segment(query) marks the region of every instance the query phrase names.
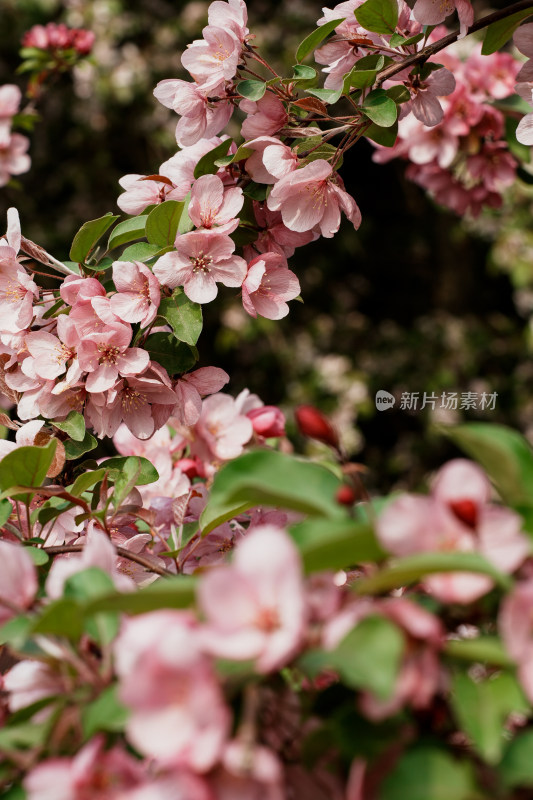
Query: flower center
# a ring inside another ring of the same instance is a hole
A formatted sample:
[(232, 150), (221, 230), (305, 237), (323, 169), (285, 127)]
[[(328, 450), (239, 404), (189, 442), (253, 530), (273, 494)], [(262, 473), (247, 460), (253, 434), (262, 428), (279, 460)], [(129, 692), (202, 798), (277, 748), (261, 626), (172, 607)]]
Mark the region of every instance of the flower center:
[(139, 409), (145, 405), (147, 401), (147, 396), (130, 387), (126, 387), (122, 393), (121, 403), (124, 410), (128, 412), (134, 411)]
[(201, 251), (198, 255), (189, 257), (193, 266), (193, 273), (203, 272), (204, 273), (210, 273), (210, 266), (213, 262), (213, 257), (206, 255)]
[(98, 352), (100, 353), (99, 364), (116, 365), (121, 352), (120, 348), (111, 346), (104, 344), (100, 344), (98, 347)]

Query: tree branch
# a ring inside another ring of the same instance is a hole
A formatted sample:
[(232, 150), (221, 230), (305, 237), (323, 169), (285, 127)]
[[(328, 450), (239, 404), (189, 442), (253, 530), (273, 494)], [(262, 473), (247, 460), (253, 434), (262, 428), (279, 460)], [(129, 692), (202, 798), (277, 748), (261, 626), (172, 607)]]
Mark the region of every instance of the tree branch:
[[(134, 553), (122, 547), (114, 545), (119, 556), (134, 562), (159, 575), (165, 577), (174, 577), (175, 573), (168, 570), (153, 563), (150, 559)], [(62, 546), (43, 547), (43, 551), (50, 555), (54, 555), (70, 553), (78, 553), (84, 551), (84, 545), (62, 545)]]
[[(378, 81), (380, 84), (394, 75), (408, 68), (425, 61), (429, 58), (456, 41), (459, 35), (460, 30), (456, 30), (437, 42), (426, 47), (417, 53), (410, 56), (398, 63), (385, 68), (379, 75)], [(467, 31), (467, 36), (490, 25), (523, 10), (530, 8), (533, 16), (533, 3), (529, 0), (520, 0), (507, 8), (490, 14), (475, 22)]]

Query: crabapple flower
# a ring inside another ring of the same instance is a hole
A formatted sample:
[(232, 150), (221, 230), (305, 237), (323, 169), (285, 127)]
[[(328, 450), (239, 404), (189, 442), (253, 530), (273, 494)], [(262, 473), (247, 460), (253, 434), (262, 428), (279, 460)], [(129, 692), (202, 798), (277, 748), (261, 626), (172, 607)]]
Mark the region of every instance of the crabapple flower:
[(217, 175), (202, 175), (193, 185), (191, 191), (191, 198), (188, 211), (191, 220), (197, 228), (213, 229), (220, 233), (231, 233), (238, 227), (239, 221), (236, 217), (243, 205), (244, 199), (242, 189), (235, 187), (225, 189), (222, 181)]
[[(26, 609), (33, 603), (38, 587), (36, 571), (32, 559), (21, 545), (5, 540), (0, 540), (0, 625), (15, 616), (17, 608)], [(2, 602), (5, 598), (6, 604)]]
[(182, 285), (185, 293), (193, 302), (206, 303), (214, 300), (218, 293), (216, 283), (220, 282), (229, 287), (240, 287), (246, 275), (246, 262), (241, 257), (234, 255), (235, 244), (228, 235), (216, 231), (198, 230), (178, 236), (175, 243), (176, 251), (164, 254), (154, 265), (153, 272), (161, 283), (171, 288)]
[(231, 29), (209, 25), (202, 30), (203, 39), (194, 41), (188, 45), (181, 59), (182, 65), (192, 76), (196, 83), (201, 84), (206, 91), (211, 92), (224, 81), (232, 79), (236, 73), (241, 54), (242, 45), (240, 40)]
[(242, 285), (242, 299), (245, 310), (253, 317), (259, 315), (272, 320), (278, 320), (288, 315), (289, 309), (286, 301), (294, 299), (300, 294), (300, 284), (295, 274), (283, 265), (284, 257), (277, 253), (264, 253), (249, 263), (246, 277)]
[(253, 139), (263, 136), (270, 136), (278, 132), (287, 124), (288, 118), (288, 114), (286, 109), (282, 102), (274, 93), (267, 91), (262, 98), (257, 101), (253, 101), (246, 99), (242, 99), (238, 107), (248, 115), (242, 124), (241, 130), (242, 134), (245, 139)]
[(19, 87), (13, 84), (7, 84), (0, 87), (0, 147), (7, 145), (9, 141), (11, 132), (11, 124), (13, 116), (18, 112), (22, 95)]
[(103, 392), (112, 387), (120, 375), (124, 377), (134, 376), (144, 371), (150, 362), (148, 351), (135, 347), (130, 349), (131, 335), (131, 329), (123, 325), (116, 325), (112, 327), (106, 326), (101, 333), (90, 333), (81, 342), (78, 351), (79, 362), (82, 369), (89, 373), (85, 385), (88, 392)]
[(228, 0), (228, 2), (223, 2), (223, 0), (215, 0), (209, 5), (208, 14), (208, 25), (213, 26), (230, 29), (242, 42), (248, 36), (249, 30), (246, 25), (248, 20), (247, 13), (247, 8), (244, 0)]
[[(51, 664), (30, 660), (21, 660), (5, 674), (3, 688), (8, 694), (8, 704), (11, 711), (15, 712), (49, 696), (58, 695), (65, 691), (64, 681), (59, 671), (54, 669)], [(44, 710), (46, 716), (48, 711)]]
[(291, 230), (298, 232), (310, 231), (317, 225), (325, 238), (331, 238), (339, 229), (342, 209), (357, 230), (361, 222), (361, 216), (358, 206), (352, 197), (343, 190), (341, 180), (327, 161), (323, 159), (318, 159), (305, 166), (288, 174), (276, 183), (267, 200), (267, 205), (270, 210), (280, 210), (285, 225)]
[(469, 27), (473, 24), (474, 18), (474, 10), (469, 0), (416, 0), (413, 10), (414, 19), (422, 25), (427, 25), (434, 26), (443, 22), (446, 17), (456, 11), (458, 15), (460, 24), (460, 38), (464, 37), (467, 33)]
[(242, 453), (243, 447), (251, 438), (253, 433), (253, 428), (250, 420), (239, 411), (235, 400), (231, 396), (221, 393), (210, 395), (203, 401), (201, 415), (195, 427), (195, 437), (194, 448), (200, 450), (199, 455), (206, 460), (213, 458), (223, 460), (235, 458)]
[(131, 262), (117, 261), (112, 264), (113, 280), (117, 293), (110, 298), (111, 309), (118, 318), (129, 323), (139, 322), (142, 327), (146, 327), (156, 318), (160, 300), (160, 293), (159, 282), (150, 269), (140, 262)]
[(149, 205), (161, 203), (168, 199), (182, 200), (184, 195), (175, 187), (169, 179), (162, 175), (150, 177), (138, 174), (127, 174), (118, 181), (120, 185), (125, 191), (117, 198), (117, 204), (124, 213), (131, 215), (140, 215)]
[(189, 426), (194, 425), (200, 417), (202, 408), (202, 396), (218, 393), (229, 380), (229, 376), (224, 370), (214, 367), (205, 367), (186, 374), (176, 382), (175, 389), (177, 400), (177, 405), (175, 413), (181, 424)]
[[(195, 181), (194, 172), (197, 164), (201, 157), (205, 155), (221, 143), (226, 138), (214, 136), (208, 139), (204, 138), (193, 145), (184, 147), (160, 166), (159, 171), (161, 175), (170, 179), (176, 187), (176, 199), (181, 200), (185, 198)], [(226, 183), (228, 176), (225, 170), (220, 170), (218, 176)], [(236, 152), (236, 146), (232, 144), (229, 151), (231, 153)]]
[(199, 585), (199, 602), (206, 619), (203, 637), (204, 647), (219, 657), (241, 660), (254, 659), (259, 672), (265, 673), (284, 667), (298, 650), (303, 636), (306, 610), (301, 561), (296, 547), (284, 531), (273, 526), (265, 525), (256, 528), (237, 545), (232, 563), (218, 568), (203, 575)]
[(180, 147), (186, 147), (194, 145), (205, 139), (215, 136), (225, 127), (232, 115), (233, 107), (230, 102), (223, 99), (225, 92), (223, 82), (215, 86), (199, 86), (193, 83), (177, 79), (165, 79), (157, 84), (154, 95), (164, 106), (170, 108), (182, 117), (176, 127), (176, 141)]
[(261, 798), (261, 800), (284, 800), (285, 795), (282, 767), (281, 763), (273, 751), (268, 748), (235, 739), (228, 743), (225, 747), (222, 755), (220, 767), (216, 770), (212, 778), (217, 800), (252, 800), (252, 798)]
[(533, 81), (533, 22), (520, 26), (513, 36), (513, 41), (518, 50), (528, 58), (527, 62), (523, 64), (516, 77), (517, 83)]
[(503, 601), (499, 616), (498, 625), (503, 642), (509, 654), (516, 661), (518, 668), (518, 677), (529, 701), (533, 703), (533, 579), (517, 583), (511, 592), (507, 595)]
[(411, 101), (407, 104), (414, 116), (426, 126), (430, 127), (439, 124), (444, 119), (444, 112), (438, 98), (449, 95), (456, 89), (456, 82), (452, 73), (445, 68), (433, 72), (423, 80), (415, 78), (410, 88), (412, 96)]
[(247, 415), (251, 422), (255, 433), (262, 438), (280, 437), (285, 435), (285, 415), (275, 406), (262, 406), (262, 407), (250, 410)]
[(18, 133), (12, 133), (7, 141), (0, 144), (0, 187), (4, 186), (9, 182), (11, 175), (20, 175), (30, 170), (31, 162), (30, 156), (26, 153), (29, 147), (29, 139)]
[(296, 169), (299, 163), (297, 154), (277, 139), (270, 136), (261, 136), (251, 141), (246, 143), (246, 147), (255, 151), (246, 161), (245, 168), (254, 181), (258, 183), (273, 184), (278, 180)]
[(126, 737), (142, 753), (165, 765), (177, 767), (187, 767), (198, 772), (204, 772), (212, 768), (220, 757), (230, 726), (230, 714), (224, 703), (220, 687), (209, 661), (201, 650), (199, 635), (193, 615), (189, 612), (164, 610), (145, 614), (125, 620), (115, 644), (116, 669), (120, 679), (119, 692), (122, 702), (132, 710), (126, 726)]
[[(533, 112), (524, 116), (520, 121), (516, 130), (516, 137), (519, 142), (528, 146), (533, 144)], [(526, 83), (518, 83), (516, 86), (516, 92), (529, 103), (533, 106), (533, 82), (528, 82)]]

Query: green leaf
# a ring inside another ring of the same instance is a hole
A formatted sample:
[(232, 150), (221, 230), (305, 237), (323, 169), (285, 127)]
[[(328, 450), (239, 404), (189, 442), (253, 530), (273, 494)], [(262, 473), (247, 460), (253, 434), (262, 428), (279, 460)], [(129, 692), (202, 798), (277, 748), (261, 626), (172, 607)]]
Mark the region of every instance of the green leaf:
[(302, 41), (298, 47), (296, 54), (296, 60), (300, 62), (310, 53), (315, 50), (318, 46), (340, 23), (344, 21), (345, 17), (333, 20), (332, 20), (318, 27), (308, 36)]
[(171, 376), (182, 374), (190, 370), (195, 364), (198, 359), (194, 351), (191, 346), (178, 341), (173, 333), (168, 333), (161, 332), (150, 335), (145, 342), (144, 348), (149, 352), (151, 359), (157, 362), (166, 369)]
[(481, 465), (494, 483), (503, 501), (511, 505), (520, 504), (527, 506), (533, 506), (533, 450), (523, 436), (516, 431), (501, 425), (480, 422), (466, 424), (455, 427), (441, 427), (437, 430), (443, 433), (468, 455)]
[(470, 572), (488, 575), (496, 584), (505, 589), (509, 589), (512, 584), (511, 578), (497, 570), (491, 563), (478, 553), (472, 552), (437, 552), (433, 553), (421, 553), (399, 559), (395, 559), (392, 565), (387, 567), (368, 578), (361, 579), (354, 584), (353, 589), (360, 594), (376, 594), (416, 582), (431, 574), (450, 572)]
[(444, 650), (445, 654), (452, 658), (473, 663), (486, 663), (495, 666), (507, 668), (513, 666), (513, 663), (503, 646), (501, 640), (495, 636), (481, 636), (472, 639), (452, 640), (447, 641)]
[(33, 621), (30, 617), (23, 615), (19, 615), (11, 619), (0, 627), (0, 645), (6, 644), (10, 644), (16, 649), (20, 649), (24, 644), (30, 634)]
[(301, 554), (306, 572), (311, 572), (329, 569), (336, 570), (358, 564), (383, 560), (384, 554), (371, 528), (368, 524), (349, 519), (344, 520), (318, 518), (307, 520), (291, 527), (290, 533)]
[(113, 230), (110, 235), (108, 243), (108, 250), (111, 250), (122, 245), (140, 238), (144, 237), (146, 224), (148, 218), (147, 214), (128, 219), (118, 224)]
[(533, 728), (525, 731), (510, 743), (499, 766), (499, 773), (505, 786), (510, 788), (518, 786), (529, 787), (533, 787)]
[[(57, 440), (51, 439), (45, 447), (31, 446), (20, 447), (9, 453), (0, 460), (0, 492), (4, 492), (13, 487), (41, 487), (54, 458), (57, 444)], [(17, 494), (24, 493), (19, 490)]]
[(315, 89), (308, 88), (306, 91), (307, 94), (310, 94), (316, 97), (326, 104), (332, 104), (337, 102), (340, 98), (344, 89), (334, 90), (321, 88)]
[(504, 725), (511, 712), (528, 713), (530, 709), (518, 685), (516, 678), (507, 671), (483, 680), (474, 681), (467, 673), (460, 672), (453, 676), (451, 687), (451, 704), (454, 715), (460, 727), (472, 741), (480, 756), (490, 764), (496, 764), (500, 761), (506, 740), (505, 736)]
[(129, 711), (120, 701), (118, 697), (118, 686), (115, 684), (104, 689), (97, 699), (83, 707), (81, 716), (84, 735), (87, 740), (100, 731), (115, 733), (119, 733), (123, 731), (129, 716)]
[(100, 238), (119, 217), (118, 215), (114, 215), (109, 212), (103, 217), (84, 223), (75, 236), (70, 251), (70, 258), (75, 262), (82, 263), (86, 261)]
[(415, 44), (424, 39), (424, 33), (420, 33), (416, 35), (407, 38), (399, 34), (393, 34), (389, 41), (389, 46), (395, 48), (401, 46), (407, 46)]
[(0, 527), (4, 525), (9, 519), (13, 510), (13, 506), (7, 498), (3, 498), (5, 499), (0, 500)]
[(178, 226), (178, 233), (183, 234), (193, 230), (194, 224), (190, 218), (188, 210), (190, 204), (191, 196), (191, 191), (186, 196), (183, 201), (183, 209)]
[(27, 800), (27, 796), (25, 791), (22, 785), (13, 785), (0, 795), (0, 800)]
[(142, 464), (140, 458), (132, 456), (126, 458), (122, 467), (116, 475), (114, 482), (113, 505), (116, 511), (118, 510), (123, 501), (137, 484), (142, 470)]
[(398, 5), (397, 0), (369, 0), (354, 10), (354, 14), (359, 24), (367, 31), (383, 34), (394, 34), (398, 20)]
[(41, 566), (49, 562), (50, 558), (46, 551), (40, 548), (32, 547), (32, 546), (24, 548), (32, 560), (35, 566)]
[[(338, 152), (336, 147), (328, 143), (323, 143), (305, 157), (305, 163), (309, 163), (318, 159), (331, 160)], [(342, 164), (342, 157), (337, 163), (336, 168), (340, 168)]]
[(154, 482), (159, 479), (159, 475), (153, 464), (147, 458), (136, 456), (119, 456), (106, 459), (100, 465), (107, 470), (115, 470), (120, 472), (126, 469), (129, 473), (132, 469), (137, 470), (140, 462), (140, 470), (136, 480), (136, 485), (146, 485)]
[(533, 5), (532, 7), (522, 10), (506, 18), (492, 24), (487, 29), (482, 48), (482, 55), (489, 55), (501, 49), (504, 44), (510, 39), (522, 21), (533, 14)]
[(93, 488), (96, 484), (102, 480), (107, 471), (104, 467), (96, 470), (92, 470), (81, 474), (78, 476), (69, 490), (69, 493), (77, 497), (79, 497), (85, 492)]
[(77, 442), (82, 442), (84, 439), (86, 430), (85, 425), (85, 421), (83, 415), (75, 411), (71, 411), (66, 418), (66, 419), (60, 422), (53, 422), (53, 426), (68, 434), (69, 437)]
[(156, 206), (150, 213), (146, 221), (146, 236), (149, 243), (162, 247), (174, 245), (178, 230), (179, 223), (184, 207), (183, 201), (168, 200)]
[(162, 248), (161, 246), (146, 242), (138, 242), (125, 249), (121, 255), (121, 260), (126, 261), (138, 261), (144, 263), (152, 259), (154, 259), (173, 249), (170, 245)]
[(420, 746), (404, 754), (388, 774), (383, 782), (378, 796), (380, 800), (472, 800), (477, 797), (470, 762), (455, 760), (449, 753), (436, 747)]
[(387, 94), (385, 90), (381, 89), (376, 89), (368, 94), (363, 104), (362, 109), (366, 116), (370, 118), (372, 122), (381, 127), (387, 128), (393, 126), (397, 120), (398, 110), (395, 102)]
[(230, 138), (222, 142), (199, 159), (194, 171), (194, 178), (198, 178), (204, 175), (216, 173), (217, 169), (215, 162), (218, 158), (226, 155), (233, 141), (234, 140)]
[(296, 510), (315, 516), (343, 517), (345, 511), (336, 503), (335, 494), (340, 485), (339, 479), (325, 467), (272, 450), (258, 450), (243, 455), (224, 465), (215, 476), (208, 503), (201, 516), (200, 525), (204, 535), (221, 523), (256, 505), (264, 505)]
[(260, 202), (265, 201), (269, 187), (263, 184), (259, 184), (254, 182), (255, 181), (251, 181), (243, 187), (243, 193), (245, 197), (249, 197)]
[(255, 80), (244, 80), (237, 83), (236, 88), (237, 92), (243, 97), (253, 101), (258, 101), (264, 96), (266, 89), (266, 82)]
[(0, 752), (4, 751), (17, 751), (41, 746), (45, 744), (50, 728), (50, 720), (39, 723), (31, 720), (17, 725), (6, 725), (0, 729)]
[[(80, 605), (106, 596), (115, 589), (111, 576), (102, 569), (95, 567), (90, 567), (76, 573), (66, 580), (64, 588), (64, 598), (74, 598)], [(85, 629), (91, 638), (103, 645), (109, 645), (117, 636), (120, 620), (117, 612), (102, 612), (91, 615), (85, 615)]]
[(369, 690), (382, 700), (388, 699), (393, 692), (405, 646), (404, 636), (399, 628), (388, 619), (376, 615), (367, 617), (345, 636), (338, 646), (331, 654), (331, 663), (334, 669), (338, 670), (344, 682), (352, 688)]
[(123, 612), (129, 614), (140, 614), (164, 608), (186, 608), (194, 604), (196, 580), (193, 576), (180, 575), (172, 578), (161, 578), (149, 585), (134, 592), (122, 593), (117, 592), (97, 598), (87, 603), (83, 609), (83, 615), (88, 616), (102, 612)]
[(292, 81), (298, 81), (313, 80), (317, 78), (317, 70), (312, 67), (299, 64), (293, 66), (293, 72)]
[(361, 89), (371, 86), (375, 81), (378, 71), (382, 69), (385, 64), (385, 60), (384, 56), (377, 54), (372, 54), (358, 60), (352, 70), (345, 76), (343, 92), (348, 93), (352, 87)]
[(392, 99), (395, 103), (400, 104), (404, 103), (410, 100), (411, 96), (409, 90), (403, 85), (397, 85), (386, 90), (387, 95)]
[[(235, 163), (248, 158), (254, 153), (254, 150), (246, 146), (246, 143), (240, 145), (235, 153), (219, 158), (215, 161), (215, 165), (219, 167), (224, 167), (232, 163)], [(242, 214), (240, 216), (242, 220)]]
[(40, 617), (34, 622), (31, 632), (34, 634), (48, 634), (68, 638), (73, 641), (78, 641), (83, 632), (83, 621), (79, 604), (73, 598), (60, 598), (46, 606), (43, 610)]
[(71, 440), (64, 442), (66, 460), (74, 460), (89, 452), (97, 447), (98, 443), (95, 437), (87, 431), (82, 441), (78, 442)]
[(158, 315), (162, 316), (171, 326), (177, 339), (191, 345), (195, 345), (202, 330), (203, 322), (201, 305), (193, 302), (186, 296), (181, 288), (176, 288), (170, 297), (166, 297), (161, 300), (158, 311)]

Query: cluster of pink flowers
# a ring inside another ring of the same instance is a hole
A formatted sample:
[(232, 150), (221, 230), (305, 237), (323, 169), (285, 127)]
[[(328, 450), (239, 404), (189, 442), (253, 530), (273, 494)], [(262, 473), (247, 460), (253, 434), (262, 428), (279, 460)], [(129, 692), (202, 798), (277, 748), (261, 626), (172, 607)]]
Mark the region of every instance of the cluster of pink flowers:
[(19, 175), (28, 171), (31, 163), (30, 157), (27, 153), (29, 146), (28, 138), (12, 130), (13, 117), (19, 112), (22, 95), (20, 90), (16, 85), (7, 84), (0, 87), (0, 187), (5, 186), (9, 181), (12, 175)]
[(91, 52), (95, 38), (94, 33), (88, 30), (80, 28), (70, 28), (63, 24), (49, 23), (45, 25), (36, 25), (26, 32), (22, 39), (22, 46), (30, 48), (36, 48), (57, 55), (66, 50), (75, 50), (77, 54), (84, 56)]
[[(437, 92), (448, 95), (438, 99), (443, 109), (439, 121), (429, 127), (416, 114), (400, 117), (398, 140), (392, 149), (379, 148), (373, 159), (382, 163), (398, 156), (411, 162), (406, 172), (407, 177), (427, 190), (438, 203), (451, 209), (460, 215), (467, 213), (477, 216), (484, 207), (498, 208), (502, 202), (502, 192), (515, 182), (518, 163), (509, 151), (505, 136), (505, 116), (493, 103), (513, 95), (516, 78), (520, 65), (511, 55), (497, 52), (490, 56), (481, 56), (481, 45), (475, 45), (465, 61), (447, 51), (433, 59), (445, 65), (455, 78), (454, 91)], [(438, 38), (442, 32), (437, 29), (431, 38)], [(440, 75), (440, 70), (432, 75)]]

